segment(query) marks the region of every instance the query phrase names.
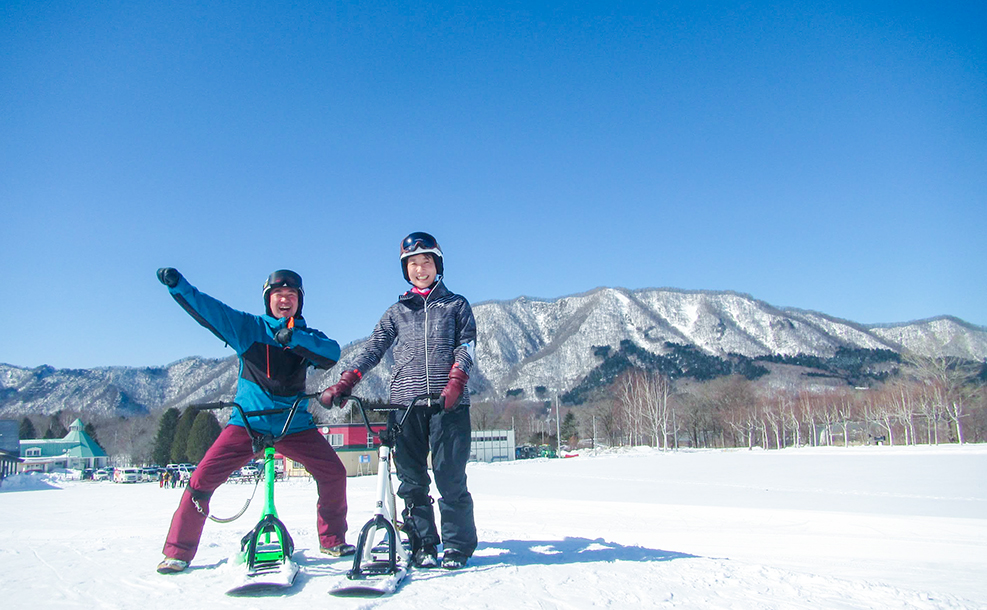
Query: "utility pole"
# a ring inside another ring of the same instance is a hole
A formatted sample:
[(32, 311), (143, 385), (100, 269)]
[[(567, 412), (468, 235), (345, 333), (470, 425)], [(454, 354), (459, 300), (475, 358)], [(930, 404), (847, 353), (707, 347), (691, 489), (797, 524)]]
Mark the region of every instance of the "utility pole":
[(557, 439), (557, 456), (561, 458), (561, 445), (560, 422), (560, 400), (558, 395), (556, 395), (556, 417)]
[[(678, 436), (678, 431), (676, 421), (676, 416), (674, 408), (672, 411), (672, 421), (673, 439), (675, 451), (679, 449)], [(667, 445), (667, 439), (666, 442)]]

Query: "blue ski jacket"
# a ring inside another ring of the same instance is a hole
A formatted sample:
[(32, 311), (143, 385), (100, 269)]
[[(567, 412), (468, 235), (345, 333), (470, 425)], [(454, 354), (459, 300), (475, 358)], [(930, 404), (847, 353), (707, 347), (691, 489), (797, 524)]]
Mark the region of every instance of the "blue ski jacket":
[[(320, 369), (328, 369), (336, 363), (340, 355), (339, 344), (316, 329), (307, 327), (303, 318), (296, 316), (291, 339), (285, 347), (275, 340), (275, 334), (287, 325), (288, 320), (265, 315), (255, 315), (236, 310), (216, 299), (201, 292), (181, 277), (177, 285), (169, 290), (170, 294), (196, 321), (234, 349), (239, 358), (239, 374), (235, 400), (246, 412), (290, 407), (296, 398), (305, 393), (306, 370), (310, 365)], [(250, 417), (250, 427), (258, 432), (275, 436), (280, 435), (288, 416), (286, 412), (281, 414)], [(308, 411), (307, 400), (300, 403), (287, 433), (295, 433), (315, 427), (314, 420)], [(235, 409), (228, 424), (244, 426), (242, 418)]]

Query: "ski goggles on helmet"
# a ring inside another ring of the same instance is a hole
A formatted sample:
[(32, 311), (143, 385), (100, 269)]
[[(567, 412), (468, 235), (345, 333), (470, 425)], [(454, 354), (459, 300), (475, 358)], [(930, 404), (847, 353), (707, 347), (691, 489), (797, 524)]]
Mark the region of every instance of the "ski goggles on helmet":
[(407, 256), (419, 251), (429, 251), (442, 253), (435, 238), (428, 233), (420, 232), (415, 232), (408, 235), (401, 243), (401, 252), (402, 256)]
[(300, 295), (304, 295), (301, 276), (290, 270), (279, 270), (272, 273), (265, 282), (264, 287), (265, 298), (269, 291), (275, 288), (285, 287), (297, 290)]

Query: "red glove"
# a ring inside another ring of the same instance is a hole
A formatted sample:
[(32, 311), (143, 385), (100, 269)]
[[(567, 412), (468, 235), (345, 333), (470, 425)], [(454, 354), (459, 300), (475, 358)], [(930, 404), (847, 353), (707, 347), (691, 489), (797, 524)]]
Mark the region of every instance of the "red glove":
[(459, 368), (454, 366), (450, 371), (448, 383), (442, 391), (441, 395), (444, 400), (444, 408), (447, 412), (453, 410), (459, 403), (461, 397), (467, 385), (468, 379), (468, 375)]
[(361, 379), (361, 374), (355, 369), (351, 371), (345, 371), (341, 376), (339, 382), (323, 391), (318, 400), (324, 407), (338, 406), (339, 399), (350, 395), (353, 388)]

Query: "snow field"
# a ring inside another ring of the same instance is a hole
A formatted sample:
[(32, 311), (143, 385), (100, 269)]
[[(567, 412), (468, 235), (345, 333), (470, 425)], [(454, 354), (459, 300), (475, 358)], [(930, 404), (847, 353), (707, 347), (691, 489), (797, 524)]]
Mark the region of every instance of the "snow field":
[[(278, 485), (275, 498), (279, 513), (296, 542), (295, 558), (302, 570), (293, 588), (277, 598), (232, 598), (223, 594), (232, 576), (228, 559), (258, 517), (262, 503), (257, 497), (243, 518), (230, 524), (207, 523), (198, 555), (187, 572), (165, 577), (154, 572), (165, 533), (182, 490), (160, 489), (154, 484), (56, 482), (54, 488), (31, 481), (8, 481), (0, 493), (0, 579), (8, 607), (141, 609), (360, 608), (582, 609), (601, 608), (797, 608), (898, 609), (987, 608), (987, 459), (987, 447), (809, 449), (778, 451), (688, 451), (666, 454), (647, 449), (579, 456), (571, 459), (469, 465), (468, 472), (481, 542), (467, 569), (416, 571), (395, 596), (373, 600), (332, 598), (327, 589), (351, 565), (349, 559), (331, 560), (318, 553), (314, 519), (315, 488), (311, 482), (298, 480)], [(373, 511), (374, 478), (349, 479), (349, 537), (352, 542)], [(252, 491), (249, 486), (227, 485), (216, 492), (211, 508), (219, 517), (235, 514)]]

